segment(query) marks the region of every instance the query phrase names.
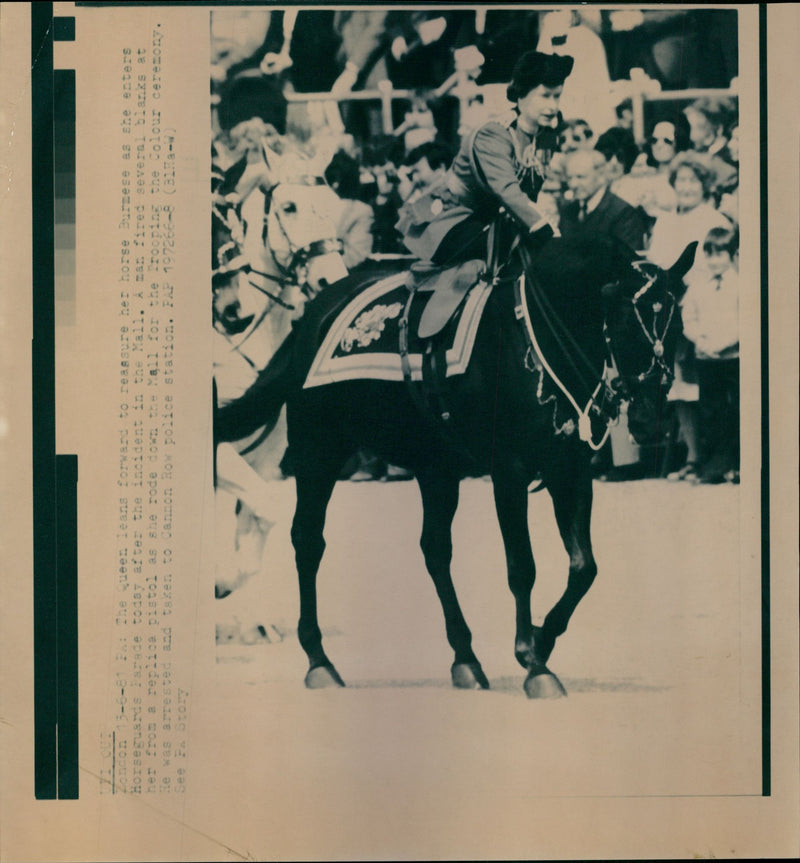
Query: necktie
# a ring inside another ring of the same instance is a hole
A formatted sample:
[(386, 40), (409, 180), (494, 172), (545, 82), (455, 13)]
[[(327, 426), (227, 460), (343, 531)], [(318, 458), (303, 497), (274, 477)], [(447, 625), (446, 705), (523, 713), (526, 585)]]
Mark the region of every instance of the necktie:
[(579, 202), (578, 221), (582, 222), (586, 219), (587, 213), (587, 203), (584, 199)]

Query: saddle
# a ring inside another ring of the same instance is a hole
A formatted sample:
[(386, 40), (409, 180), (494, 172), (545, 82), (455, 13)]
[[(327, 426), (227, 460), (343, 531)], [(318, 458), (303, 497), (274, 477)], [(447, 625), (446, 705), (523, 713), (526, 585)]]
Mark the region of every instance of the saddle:
[(481, 260), (470, 260), (453, 267), (443, 268), (427, 262), (418, 262), (412, 265), (406, 284), (411, 293), (424, 292), (431, 293), (420, 318), (416, 335), (421, 339), (428, 339), (440, 333), (451, 319), (469, 290), (476, 285), (485, 271), (487, 265)]

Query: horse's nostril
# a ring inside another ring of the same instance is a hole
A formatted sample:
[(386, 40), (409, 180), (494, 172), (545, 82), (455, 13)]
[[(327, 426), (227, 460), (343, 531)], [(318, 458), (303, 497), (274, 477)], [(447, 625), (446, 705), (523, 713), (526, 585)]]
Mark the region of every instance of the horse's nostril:
[(319, 279), (318, 284), (318, 289), (323, 289), (327, 287), (328, 287), (328, 282), (326, 278), (323, 277)]

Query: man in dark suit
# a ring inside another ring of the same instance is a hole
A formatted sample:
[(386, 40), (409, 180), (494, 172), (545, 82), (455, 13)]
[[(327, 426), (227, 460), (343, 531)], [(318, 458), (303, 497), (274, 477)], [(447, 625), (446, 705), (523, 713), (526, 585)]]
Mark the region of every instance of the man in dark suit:
[(560, 213), (559, 231), (566, 238), (582, 236), (609, 236), (618, 239), (636, 253), (644, 248), (646, 224), (643, 213), (618, 197), (610, 191), (605, 171), (605, 156), (596, 150), (579, 150), (567, 155), (564, 166), (567, 184), (572, 194), (572, 199), (562, 205)]

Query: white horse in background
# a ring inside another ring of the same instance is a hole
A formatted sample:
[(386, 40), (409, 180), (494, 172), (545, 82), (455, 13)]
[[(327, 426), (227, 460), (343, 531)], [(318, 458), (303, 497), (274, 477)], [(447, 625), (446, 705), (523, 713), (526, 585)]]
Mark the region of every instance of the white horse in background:
[[(285, 146), (281, 154), (265, 144), (263, 164), (245, 168), (233, 193), (215, 196), (212, 221), (212, 243), (214, 259), (213, 317), (214, 325), (213, 367), (217, 404), (224, 405), (236, 400), (248, 389), (291, 330), (292, 322), (301, 314), (306, 300), (347, 274), (336, 235), (336, 218), (342, 203), (321, 177), (321, 163), (326, 153), (313, 160)], [(252, 621), (254, 609), (266, 607), (252, 595), (264, 580), (254, 578), (261, 570), (264, 545), (273, 524), (268, 479), (280, 478), (279, 462), (286, 446), (284, 417), (266, 437), (260, 432), (233, 444), (221, 443), (216, 450), (216, 595), (226, 603), (224, 616), (234, 621), (217, 625), (218, 641), (268, 642), (270, 628), (258, 620)]]

